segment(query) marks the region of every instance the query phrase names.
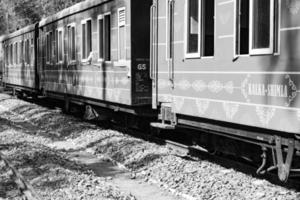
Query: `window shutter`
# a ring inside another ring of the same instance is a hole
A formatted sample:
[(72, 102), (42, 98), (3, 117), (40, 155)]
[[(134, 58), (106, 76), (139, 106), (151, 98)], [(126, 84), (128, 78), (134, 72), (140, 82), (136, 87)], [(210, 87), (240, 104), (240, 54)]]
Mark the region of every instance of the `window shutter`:
[(121, 9), (123, 10), (119, 10), (119, 26), (125, 26), (125, 20), (126, 22), (125, 17), (125, 9)]

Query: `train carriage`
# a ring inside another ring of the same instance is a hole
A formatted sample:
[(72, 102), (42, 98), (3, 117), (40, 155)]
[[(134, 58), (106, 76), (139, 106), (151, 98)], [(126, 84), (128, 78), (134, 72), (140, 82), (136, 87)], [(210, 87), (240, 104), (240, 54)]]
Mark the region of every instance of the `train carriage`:
[(87, 103), (103, 105), (113, 105), (117, 109), (125, 109), (126, 111), (135, 112), (135, 107), (151, 105), (151, 81), (148, 76), (149, 72), (149, 45), (150, 35), (149, 26), (151, 0), (123, 0), (121, 1), (93, 0), (77, 4), (41, 21), (39, 25), (39, 41), (38, 64), (41, 69), (41, 83), (40, 88), (46, 96), (52, 96), (76, 103)]
[[(299, 151), (300, 125), (300, 101), (299, 97), (300, 79), (299, 75), (300, 55), (300, 0), (268, 0), (264, 1), (258, 0), (166, 0), (160, 1), (154, 0), (151, 10), (151, 77), (153, 81), (153, 107), (161, 109), (160, 119), (163, 123), (152, 123), (154, 127), (173, 129), (178, 126), (195, 127), (238, 139), (261, 145), (264, 150), (271, 147), (277, 153), (274, 159), (278, 161), (279, 174), (282, 181), (288, 178), (294, 152)], [(282, 159), (282, 146), (288, 147), (288, 155), (286, 161)], [(260, 127), (256, 129), (250, 127)]]
[(36, 30), (36, 25), (32, 25), (5, 36), (2, 39), (2, 46), (4, 50), (4, 58), (3, 77), (3, 81), (7, 87), (14, 88), (14, 90), (23, 91), (29, 93), (33, 93), (37, 92), (38, 88), (38, 77), (36, 65), (36, 47), (36, 37), (37, 39)]

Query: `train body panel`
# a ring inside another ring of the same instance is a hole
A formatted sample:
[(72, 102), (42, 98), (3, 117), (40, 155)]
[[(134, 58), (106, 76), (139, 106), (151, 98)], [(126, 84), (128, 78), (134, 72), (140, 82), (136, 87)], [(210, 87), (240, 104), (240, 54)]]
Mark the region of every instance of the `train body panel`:
[[(269, 1), (265, 4), (255, 5), (254, 1), (226, 1), (222, 0), (208, 1), (187, 0), (183, 1), (166, 1), (154, 1), (154, 5), (157, 5), (157, 15), (151, 20), (158, 26), (157, 43), (153, 45), (157, 52), (156, 64), (154, 68), (153, 89), (153, 105), (161, 105), (166, 103), (172, 106), (172, 112), (177, 114), (179, 118), (185, 116), (195, 117), (199, 119), (205, 118), (220, 121), (300, 134), (300, 101), (299, 92), (300, 36), (299, 21), (300, 13), (296, 3), (292, 1)], [(269, 27), (258, 31), (259, 26), (255, 20), (262, 20), (267, 19), (264, 26)], [(270, 13), (262, 15), (260, 19), (253, 17), (248, 13), (253, 12), (253, 16), (266, 12), (267, 9)], [(257, 6), (261, 7), (265, 10), (259, 10)], [(206, 12), (206, 17), (200, 17)]]
[[(140, 22), (146, 18), (149, 18), (150, 1), (123, 0), (125, 1), (89, 1), (78, 4), (57, 14), (57, 15), (44, 20), (40, 24), (39, 32), (40, 36), (38, 65), (41, 66), (42, 75), (40, 88), (46, 92), (54, 92), (64, 95), (75, 96), (79, 98), (86, 98), (130, 106), (151, 105), (151, 81), (147, 75), (149, 74), (149, 45), (141, 47), (144, 43), (149, 44), (149, 22), (145, 23)], [(132, 33), (132, 30), (140, 30), (140, 33), (147, 33), (132, 37), (137, 33)], [(133, 9), (138, 9), (142, 12), (133, 12)]]
[(37, 83), (36, 81), (37, 73), (35, 65), (36, 59), (35, 52), (35, 37), (36, 39), (35, 25), (31, 25), (14, 33), (8, 35), (4, 37), (2, 44), (4, 49), (4, 67), (3, 82), (7, 85), (16, 86), (14, 87), (22, 88), (26, 90), (35, 91)]

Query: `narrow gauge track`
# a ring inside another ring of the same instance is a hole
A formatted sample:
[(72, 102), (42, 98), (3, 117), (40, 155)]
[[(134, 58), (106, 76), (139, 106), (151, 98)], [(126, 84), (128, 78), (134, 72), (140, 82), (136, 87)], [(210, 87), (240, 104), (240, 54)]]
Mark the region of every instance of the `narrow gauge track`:
[[(278, 178), (277, 174), (269, 173), (264, 174), (266, 175), (259, 175), (256, 173), (258, 168), (247, 160), (228, 155), (218, 152), (211, 153), (206, 149), (199, 146), (195, 146), (189, 145), (183, 142), (178, 142), (178, 138), (176, 141), (171, 138), (161, 137), (166, 135), (162, 134), (150, 134), (151, 130), (146, 133), (145, 134), (145, 130), (129, 127), (124, 127), (124, 123), (123, 125), (114, 120), (109, 121), (100, 122), (98, 121), (91, 121), (89, 122), (97, 125), (101, 124), (122, 132), (131, 136), (145, 140), (151, 142), (162, 145), (166, 145), (175, 150), (175, 155), (184, 159), (195, 161), (200, 160), (206, 160), (213, 163), (220, 165), (226, 168), (230, 168), (252, 176), (259, 179), (265, 179), (269, 181), (274, 184), (291, 189), (300, 190), (300, 181), (297, 179), (290, 179), (285, 183), (280, 182)], [(38, 98), (39, 99), (34, 99), (22, 98), (23, 100), (43, 106), (48, 107), (54, 109), (62, 109), (64, 105), (62, 102), (61, 104), (56, 100), (46, 100)], [(81, 109), (75, 109), (70, 113), (78, 117), (82, 117)]]
[(31, 185), (18, 171), (12, 164), (9, 160), (4, 154), (0, 152), (0, 162), (2, 161), (9, 170), (10, 171), (9, 176), (10, 174), (10, 179), (16, 184), (19, 190), (23, 196), (23, 199), (30, 200), (37, 200), (41, 199), (37, 194)]
[(194, 161), (205, 160), (222, 166), (226, 168), (233, 169), (249, 175), (259, 179), (263, 179), (267, 180), (276, 185), (284, 187), (290, 189), (300, 190), (300, 181), (295, 179), (290, 179), (285, 183), (281, 182), (278, 178), (277, 174), (269, 173), (264, 174), (266, 175), (259, 175), (256, 173), (258, 168), (248, 161), (244, 159), (239, 158), (229, 155), (222, 154), (221, 152), (217, 152), (211, 153), (207, 150), (199, 146), (195, 146), (187, 145), (183, 143), (177, 142), (169, 138), (165, 139), (161, 137), (156, 135), (156, 136), (144, 134), (142, 130), (132, 129), (125, 129), (121, 127), (114, 123), (114, 128), (121, 130), (127, 134), (139, 138), (162, 145), (166, 145), (175, 150), (176, 154), (175, 156), (181, 157), (181, 158)]

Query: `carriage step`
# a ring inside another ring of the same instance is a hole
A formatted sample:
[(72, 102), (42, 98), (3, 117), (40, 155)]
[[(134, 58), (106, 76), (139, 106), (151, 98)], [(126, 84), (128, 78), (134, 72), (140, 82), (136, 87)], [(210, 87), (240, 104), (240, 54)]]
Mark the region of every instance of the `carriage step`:
[(159, 129), (170, 130), (174, 130), (175, 128), (175, 126), (174, 125), (161, 123), (153, 122), (155, 123), (151, 123), (151, 127), (158, 128)]

